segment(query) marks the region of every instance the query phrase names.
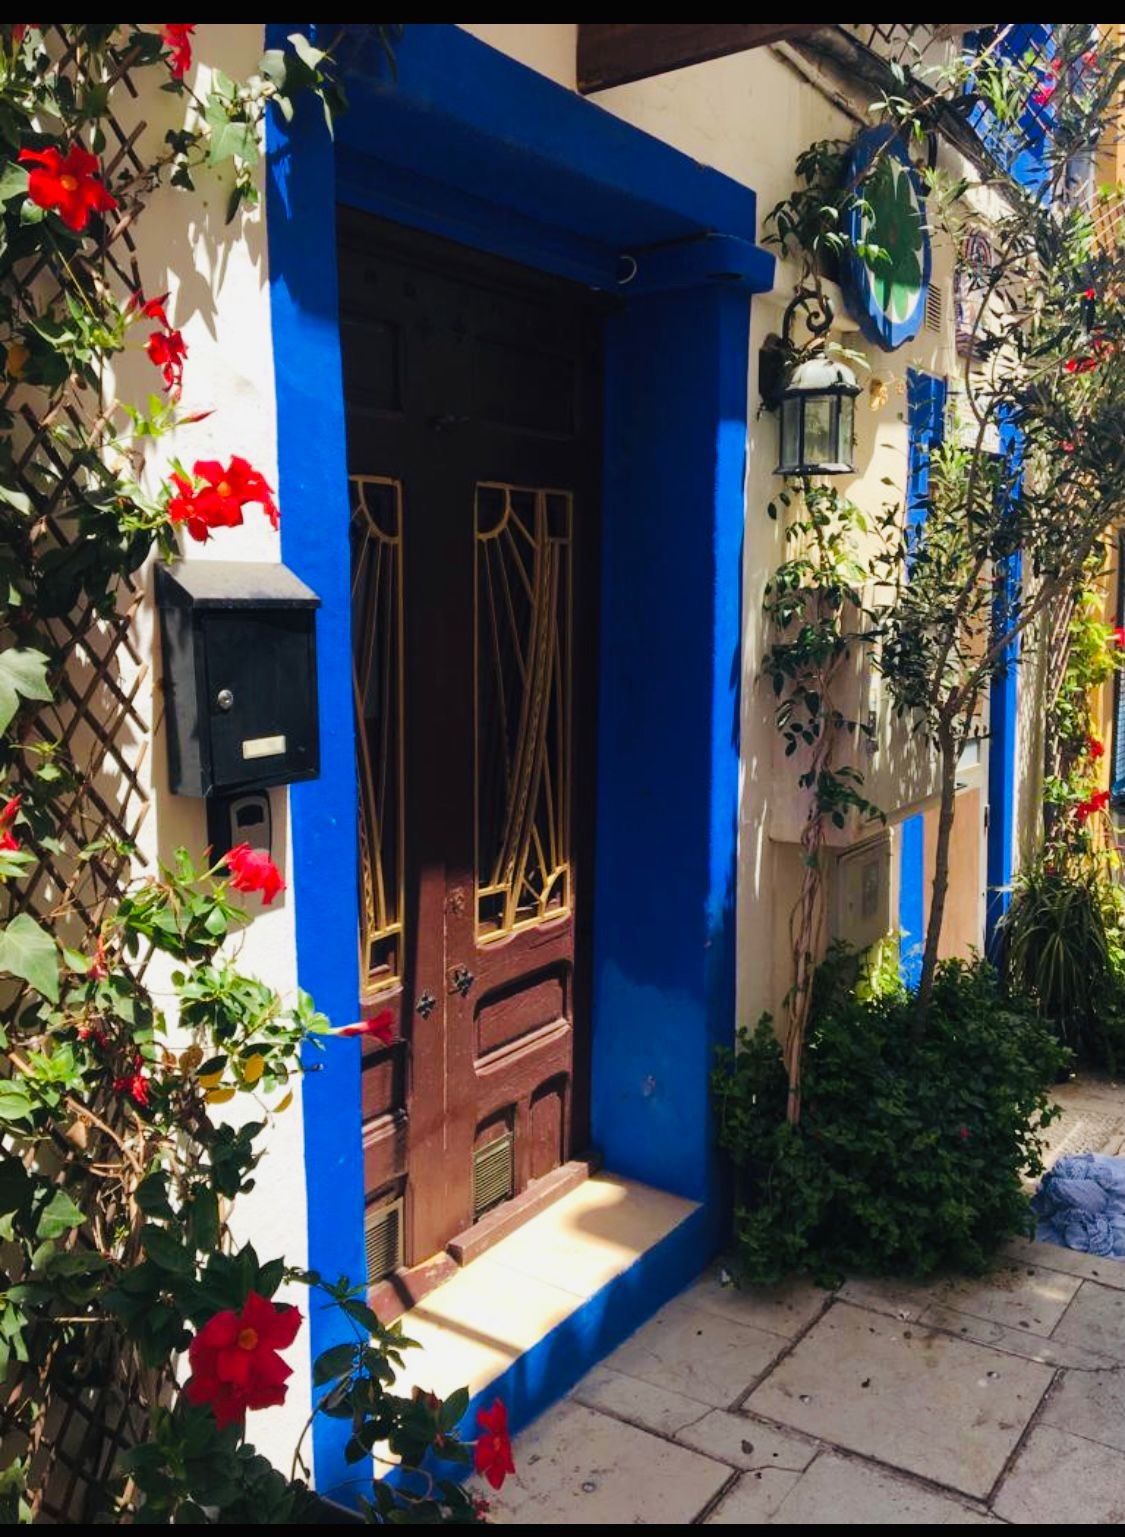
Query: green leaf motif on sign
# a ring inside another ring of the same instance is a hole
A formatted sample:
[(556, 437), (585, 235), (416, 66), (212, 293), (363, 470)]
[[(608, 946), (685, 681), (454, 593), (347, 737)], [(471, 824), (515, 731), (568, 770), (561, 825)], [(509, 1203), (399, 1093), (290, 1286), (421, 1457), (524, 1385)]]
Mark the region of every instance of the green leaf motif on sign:
[(49, 701), (53, 696), (46, 680), (48, 660), (41, 652), (32, 649), (10, 648), (0, 652), (0, 731), (6, 730), (19, 708), (20, 698)]
[(59, 953), (54, 939), (27, 914), (20, 914), (12, 920), (0, 934), (0, 971), (20, 978), (28, 983), (33, 989), (52, 1002), (57, 1002), (59, 997)]
[(864, 222), (864, 240), (881, 248), (882, 254), (869, 265), (875, 301), (894, 323), (900, 323), (908, 319), (916, 308), (922, 287), (922, 258), (924, 235), (921, 213), (909, 169), (891, 155), (882, 159), (864, 187), (864, 194), (871, 208), (871, 214)]

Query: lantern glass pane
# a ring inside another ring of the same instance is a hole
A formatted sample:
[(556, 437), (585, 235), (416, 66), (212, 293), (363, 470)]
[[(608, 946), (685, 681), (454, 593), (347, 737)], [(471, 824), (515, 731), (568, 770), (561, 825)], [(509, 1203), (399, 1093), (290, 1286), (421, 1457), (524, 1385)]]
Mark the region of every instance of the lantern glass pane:
[(853, 396), (841, 396), (839, 403), (839, 440), (836, 460), (850, 468), (854, 468), (854, 411), (855, 401)]
[(799, 425), (800, 421), (801, 403), (800, 399), (783, 399), (780, 408), (780, 451), (779, 470), (786, 472), (794, 472), (799, 468), (800, 458)]
[(807, 396), (804, 401), (804, 434), (803, 457), (804, 464), (810, 467), (832, 463), (835, 455), (835, 445), (832, 429), (834, 412), (832, 396)]

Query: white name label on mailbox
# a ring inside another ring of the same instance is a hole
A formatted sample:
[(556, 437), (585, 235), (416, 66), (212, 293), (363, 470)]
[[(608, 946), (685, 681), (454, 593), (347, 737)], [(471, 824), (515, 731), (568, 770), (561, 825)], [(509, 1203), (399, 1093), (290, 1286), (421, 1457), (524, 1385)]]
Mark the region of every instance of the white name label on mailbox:
[(286, 750), (286, 738), (283, 734), (246, 740), (242, 741), (242, 755), (245, 760), (256, 759), (283, 754)]

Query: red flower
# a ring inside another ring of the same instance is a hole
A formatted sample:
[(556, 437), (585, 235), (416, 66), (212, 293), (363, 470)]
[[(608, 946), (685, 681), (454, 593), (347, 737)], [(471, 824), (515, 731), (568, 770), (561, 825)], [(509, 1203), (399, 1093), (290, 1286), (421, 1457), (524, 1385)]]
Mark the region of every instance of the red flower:
[(285, 884), (275, 863), (265, 851), (252, 849), (249, 844), (243, 843), (231, 849), (224, 857), (223, 861), (231, 873), (231, 883), (235, 890), (244, 893), (261, 892), (264, 905), (269, 905), (277, 894), (285, 888)]
[(108, 975), (108, 969), (104, 936), (99, 935), (93, 956), (86, 970), (87, 978), (98, 981), (105, 980)]
[(1074, 809), (1075, 820), (1083, 826), (1090, 816), (1105, 809), (1109, 801), (1109, 790), (1101, 790), (1096, 792), (1086, 800), (1079, 803)]
[(1057, 81), (1045, 81), (1034, 90), (1031, 95), (1031, 100), (1034, 105), (1041, 107), (1046, 107), (1052, 99), (1057, 87)]
[(1063, 440), (1061, 445), (1065, 453), (1073, 453), (1076, 448), (1076, 443), (1072, 440)]
[(190, 536), (199, 542), (206, 542), (210, 536), (209, 525), (200, 513), (196, 504), (194, 487), (187, 477), (178, 472), (172, 472), (171, 479), (174, 491), (167, 504), (167, 509), (170, 520), (174, 523), (184, 523)]
[(6, 801), (0, 811), (0, 824), (6, 825), (13, 821), (20, 809), (22, 802), (22, 793), (17, 793)]
[(0, 851), (9, 851), (14, 852), (19, 850), (20, 844), (9, 829), (5, 828), (0, 835)]
[(1094, 300), (1096, 297), (1096, 290), (1092, 285), (1083, 291), (1083, 297), (1088, 300)]
[(1096, 761), (1104, 756), (1105, 750), (1104, 744), (1094, 736), (1091, 735), (1086, 738), (1086, 750), (1090, 758)]
[(391, 1044), (395, 1039), (393, 1011), (387, 1009), (372, 1017), (361, 1022), (340, 1027), (334, 1033), (340, 1036), (374, 1036), (386, 1044)]
[(118, 207), (117, 202), (97, 175), (99, 164), (97, 157), (78, 145), (73, 145), (64, 158), (56, 147), (41, 150), (21, 149), (18, 158), (20, 162), (36, 166), (29, 174), (28, 189), (31, 201), (44, 209), (57, 211), (68, 228), (78, 232), (85, 230), (92, 212), (103, 212)]
[(77, 1034), (80, 1040), (85, 1041), (93, 1040), (96, 1045), (103, 1050), (108, 1048), (109, 1038), (105, 1029), (99, 1026), (81, 1025), (77, 1029)]
[(491, 1409), (479, 1411), (477, 1417), (478, 1428), (480, 1432), (475, 1447), (474, 1463), (476, 1471), (483, 1474), (491, 1486), (497, 1490), (501, 1488), (507, 1475), (515, 1473), (505, 1405), (500, 1399), (496, 1399)]
[(164, 24), (161, 28), (161, 36), (169, 51), (168, 65), (171, 75), (176, 79), (183, 79), (192, 62), (191, 34), (196, 30), (196, 24)]
[(149, 1081), (137, 1067), (133, 1072), (113, 1079), (113, 1088), (116, 1093), (126, 1095), (138, 1106), (147, 1107), (149, 1103)]
[(1111, 640), (1113, 644), (1119, 648), (1125, 647), (1125, 626), (1117, 626), (1111, 633)]
[(1065, 364), (1065, 370), (1072, 374), (1081, 374), (1086, 373), (1096, 368), (1098, 360), (1092, 357), (1085, 357), (1081, 358), (1069, 358)]
[(188, 352), (181, 331), (170, 328), (165, 332), (157, 331), (152, 333), (146, 344), (146, 350), (151, 362), (161, 370), (166, 389), (178, 391), (182, 385), (183, 362)]
[(225, 468), (217, 461), (195, 461), (193, 474), (208, 484), (196, 495), (201, 514), (210, 526), (237, 526), (243, 522), (242, 507), (250, 503), (260, 504), (274, 527), (278, 527), (278, 511), (269, 483), (245, 459), (235, 454)]
[(214, 1315), (191, 1341), (188, 1354), (192, 1372), (184, 1390), (189, 1403), (210, 1405), (219, 1429), (242, 1420), (247, 1410), (283, 1404), (287, 1390), (285, 1384), (293, 1369), (276, 1353), (293, 1343), (301, 1324), (301, 1314), (296, 1307), (274, 1304), (251, 1290), (240, 1313), (228, 1308)]

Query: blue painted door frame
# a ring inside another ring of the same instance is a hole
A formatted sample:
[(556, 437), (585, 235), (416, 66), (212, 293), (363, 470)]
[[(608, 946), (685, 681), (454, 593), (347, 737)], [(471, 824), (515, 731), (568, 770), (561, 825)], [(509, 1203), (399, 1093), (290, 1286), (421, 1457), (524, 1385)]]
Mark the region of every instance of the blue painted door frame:
[[(393, 75), (371, 59), (347, 82), (351, 105), (333, 148), (315, 111), (301, 111), (291, 128), (270, 127), (267, 207), (284, 558), (323, 598), (318, 637), (323, 775), (291, 792), (299, 982), (337, 1022), (356, 1017), (358, 993), (347, 485), (337, 309), (334, 209), (338, 200), (623, 295), (607, 327), (595, 900), (592, 1095), (593, 1130), (607, 1167), (705, 1203), (680, 1264), (684, 1281), (705, 1261), (721, 1222), (707, 1082), (715, 1045), (734, 1039), (734, 901), (738, 812), (740, 594), (750, 294), (772, 286), (773, 259), (755, 246), (755, 194), (445, 24), (409, 24)], [(354, 1042), (332, 1042), (303, 1088), (310, 1264), (330, 1276), (364, 1274), (359, 1050)], [(318, 1418), (313, 1446), (318, 1487), (328, 1489), (352, 1476), (342, 1458), (348, 1426)], [(641, 1319), (617, 1302), (592, 1336), (603, 1352)], [(313, 1354), (343, 1337), (331, 1313), (312, 1314)], [(546, 1383), (517, 1394), (517, 1421), (543, 1406)]]

